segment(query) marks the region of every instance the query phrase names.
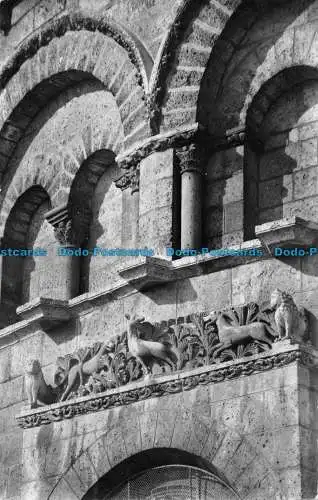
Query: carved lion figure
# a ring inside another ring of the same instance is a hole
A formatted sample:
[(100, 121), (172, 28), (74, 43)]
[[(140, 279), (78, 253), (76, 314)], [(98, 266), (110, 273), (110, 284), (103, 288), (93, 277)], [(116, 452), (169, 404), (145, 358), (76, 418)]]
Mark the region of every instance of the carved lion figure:
[(271, 308), (275, 308), (275, 321), (278, 332), (278, 340), (286, 339), (290, 338), (299, 341), (303, 341), (308, 329), (308, 321), (305, 309), (302, 307), (297, 308), (296, 304), (291, 296), (285, 292), (278, 289), (276, 289), (272, 292), (270, 302)]
[(31, 409), (38, 407), (38, 401), (44, 404), (51, 404), (55, 402), (56, 394), (52, 387), (45, 382), (41, 366), (39, 360), (35, 359), (31, 359), (27, 364), (25, 376), (25, 384), (28, 401), (30, 405)]

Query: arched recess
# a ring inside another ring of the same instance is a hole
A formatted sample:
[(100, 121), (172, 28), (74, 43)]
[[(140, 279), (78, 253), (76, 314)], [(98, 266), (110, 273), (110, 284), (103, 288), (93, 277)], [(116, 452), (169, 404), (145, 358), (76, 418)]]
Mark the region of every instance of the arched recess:
[(67, 14), (46, 25), (42, 33), (33, 35), (19, 47), (18, 51), (4, 66), (0, 74), (0, 86), (2, 90), (0, 96), (0, 173), (5, 172), (8, 161), (15, 149), (17, 144), (34, 117), (50, 99), (54, 99), (60, 92), (76, 82), (89, 78), (99, 80), (114, 97), (120, 114), (125, 136), (119, 148), (124, 148), (136, 141), (151, 135), (150, 130), (145, 96), (148, 89), (147, 76), (151, 66), (149, 59), (129, 35), (120, 27), (106, 19), (99, 19)]
[[(44, 186), (50, 196), (53, 209), (68, 203), (70, 190), (76, 174), (84, 162), (97, 151), (104, 150), (110, 150), (118, 154), (124, 137), (123, 126), (118, 108), (114, 98), (97, 79), (87, 73), (70, 71), (55, 76), (60, 85), (60, 91), (57, 99), (47, 97), (47, 105), (43, 100), (43, 108), (26, 128), (26, 135), (17, 143), (15, 151), (7, 160), (8, 164), (7, 172), (3, 180), (1, 196), (0, 234), (3, 232), (7, 217), (19, 196), (33, 185), (39, 183)], [(45, 89), (50, 90), (51, 84), (55, 82), (55, 77), (46, 81)], [(93, 92), (91, 101), (85, 102), (85, 96), (89, 96)], [(71, 107), (71, 115), (66, 114)], [(56, 126), (61, 123), (61, 127)], [(67, 85), (66, 89), (62, 90)]]
[[(232, 425), (227, 425), (229, 419), (223, 420), (222, 415), (209, 416), (202, 414), (202, 408), (192, 412), (184, 406), (173, 412), (174, 401), (169, 401), (169, 411), (157, 409), (140, 411), (136, 408), (120, 408), (115, 412), (105, 412), (97, 421), (108, 431), (102, 434), (102, 428), (99, 427), (100, 436), (90, 444), (75, 457), (70, 453), (66, 454), (69, 460), (63, 464), (63, 469), (47, 500), (60, 500), (61, 498), (82, 499), (99, 480), (113, 478), (116, 472), (124, 471), (123, 464), (130, 464), (128, 472), (136, 472), (136, 466), (131, 459), (137, 455), (146, 457), (153, 456), (159, 460), (160, 453), (156, 450), (166, 450), (165, 458), (170, 454), (172, 462), (177, 458), (185, 463), (186, 458), (188, 465), (195, 465), (216, 475), (233, 488), (241, 498), (255, 499), (260, 493), (270, 499), (283, 494), (279, 471), (276, 467), (277, 456), (273, 461), (273, 448), (277, 435), (269, 437), (268, 433), (255, 440), (254, 435), (244, 435)], [(87, 439), (96, 435), (91, 432)], [(167, 399), (162, 407), (167, 408)], [(143, 466), (147, 467), (146, 461), (142, 461)], [(189, 455), (193, 457), (189, 463)], [(89, 425), (94, 425), (91, 419)]]
[[(112, 150), (98, 150), (85, 160), (76, 174), (70, 190), (69, 201), (70, 211), (74, 225), (76, 231), (85, 235), (83, 240), (88, 248), (92, 249), (98, 246), (111, 248), (120, 247), (122, 215), (122, 192), (115, 187), (113, 180), (119, 176), (119, 169), (115, 161), (115, 154)], [(91, 283), (101, 282), (101, 273), (109, 274), (109, 263), (112, 267), (112, 258), (102, 259), (100, 263), (97, 257), (81, 257), (80, 276), (80, 293), (88, 292)], [(106, 231), (106, 240), (102, 237)], [(115, 239), (119, 236), (119, 242)], [(103, 243), (99, 243), (102, 238)]]
[(263, 146), (257, 153), (251, 152), (249, 146), (245, 147), (244, 173), (245, 181), (245, 222), (247, 238), (252, 239), (255, 235), (255, 226), (265, 223), (293, 216), (298, 216), (307, 220), (318, 221), (318, 153), (317, 149), (318, 133), (318, 68), (299, 66), (280, 72), (263, 85), (254, 98), (247, 111), (246, 124), (262, 142)]
[[(41, 185), (34, 185), (19, 197), (11, 211), (7, 220), (1, 246), (9, 252), (9, 250), (32, 248), (35, 246), (40, 247), (41, 236), (48, 242), (50, 235), (45, 226), (45, 220), (44, 215), (47, 210), (51, 208), (51, 203), (47, 192)], [(39, 281), (42, 271), (41, 266), (44, 256), (18, 256), (10, 255), (2, 257), (1, 290), (1, 320), (2, 326), (17, 320), (16, 308), (23, 303), (42, 294), (40, 289), (45, 285)]]
[[(254, 43), (253, 49), (257, 54), (257, 62), (264, 61), (267, 70), (269, 64), (269, 57), (273, 57), (272, 51), (266, 56), (270, 48), (269, 37), (273, 35), (277, 42), (279, 50), (273, 55), (277, 60), (274, 73), (283, 68), (288, 53), (292, 50), (291, 41), (292, 37), (287, 36), (282, 40), (283, 33), (290, 27), (291, 32), (297, 28), (296, 51), (299, 58), (304, 56), (300, 49), (306, 30), (310, 38), (315, 30), (313, 26), (309, 28), (304, 24), (298, 29), (298, 20), (315, 0), (307, 0), (303, 2), (288, 2), (284, 0), (276, 4), (270, 0), (255, 3), (242, 0), (210, 0), (197, 2), (185, 0), (181, 5), (171, 29), (163, 43), (154, 67), (156, 71), (151, 78), (151, 90), (155, 97), (156, 106), (153, 108), (162, 110), (161, 125), (162, 130), (174, 129), (183, 125), (199, 122), (206, 126), (216, 118), (215, 113), (216, 97), (223, 82), (224, 76), (234, 55), (246, 39), (248, 32), (257, 22), (267, 24), (268, 33), (263, 29), (259, 38), (259, 44)], [(237, 82), (228, 94), (227, 102), (230, 102), (235, 91), (240, 92), (241, 84)], [(215, 122), (214, 132), (219, 132), (219, 127), (224, 125), (221, 119)], [(275, 20), (269, 21), (272, 10), (277, 13)], [(254, 68), (250, 68), (244, 78), (250, 78)], [(234, 121), (227, 116), (227, 123)], [(257, 76), (261, 77), (261, 70)], [(273, 67), (273, 59), (270, 63)]]
[(160, 498), (164, 490), (166, 496), (170, 494), (175, 498), (197, 498), (209, 500), (215, 499), (232, 500), (237, 500), (241, 498), (218, 470), (206, 460), (183, 450), (167, 448), (153, 448), (133, 455), (116, 466), (95, 484), (84, 496), (82, 500), (102, 500), (125, 497), (130, 499), (137, 498)]
[[(271, 86), (257, 102), (249, 116), (249, 124), (246, 123), (246, 115), (252, 101), (264, 84), (280, 73), (281, 88), (286, 90), (293, 84), (303, 80), (303, 66), (316, 68), (318, 64), (317, 50), (318, 36), (315, 23), (307, 24), (312, 0), (302, 2), (262, 2), (262, 9), (253, 3), (242, 2), (228, 21), (209, 53), (196, 89), (192, 84), (181, 85), (180, 91), (193, 93), (195, 106), (193, 117), (208, 130), (218, 144), (218, 138), (223, 142), (222, 151), (218, 150), (209, 159), (206, 166), (207, 176), (204, 187), (203, 236), (204, 245), (211, 247), (225, 247), (240, 243), (251, 238), (250, 221), (245, 221), (246, 215), (244, 204), (246, 185), (244, 185), (244, 163), (246, 155), (243, 147), (238, 147), (225, 139), (230, 131), (235, 128), (244, 129), (248, 125), (250, 136), (255, 136), (257, 126), (272, 101)], [(171, 114), (173, 120), (177, 119), (180, 126), (186, 118), (186, 114), (175, 115), (172, 109)], [(288, 81), (284, 81), (283, 70), (288, 68), (296, 68), (287, 77)], [(180, 94), (182, 103), (186, 102)], [(179, 88), (176, 82), (175, 91)], [(190, 68), (191, 57), (188, 62)]]

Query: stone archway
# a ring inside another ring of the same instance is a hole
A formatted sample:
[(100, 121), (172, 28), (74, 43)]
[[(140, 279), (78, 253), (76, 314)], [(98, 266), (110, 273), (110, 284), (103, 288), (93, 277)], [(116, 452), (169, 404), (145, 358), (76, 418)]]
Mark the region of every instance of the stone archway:
[(205, 460), (192, 454), (178, 449), (158, 448), (144, 451), (126, 459), (110, 471), (93, 486), (82, 499), (85, 500), (103, 500), (109, 498), (120, 498), (124, 496), (128, 500), (136, 498), (165, 498), (165, 495), (171, 495), (175, 498), (208, 499), (238, 500), (239, 496), (225, 478)]
[[(261, 22), (264, 14), (273, 4), (268, 0), (260, 5), (242, 0), (213, 0), (197, 2), (185, 0), (181, 3), (172, 27), (163, 42), (155, 63), (154, 70), (151, 80), (151, 90), (157, 111), (157, 121), (162, 131), (174, 129), (187, 124), (198, 122), (207, 125), (200, 109), (208, 102), (212, 112), (216, 97), (222, 81), (232, 59), (244, 38), (257, 19)], [(279, 71), (294, 64), (305, 64), (304, 60), (316, 44), (315, 27), (304, 24), (298, 27), (294, 47), (292, 42), (295, 28), (295, 21), (314, 0), (308, 0), (303, 4), (295, 2), (293, 6), (288, 6), (288, 15), (277, 14), (286, 28), (290, 23), (290, 30), (276, 38), (276, 47), (271, 49), (263, 42), (262, 53), (256, 57), (252, 49), (250, 65), (256, 64), (258, 70), (256, 75), (253, 67), (250, 73), (255, 75), (251, 86), (259, 89), (261, 85)], [(249, 79), (249, 73), (245, 70), (244, 78)], [(217, 132), (218, 126), (221, 120), (214, 126)], [(247, 98), (246, 109), (251, 101)], [(288, 2), (280, 2), (281, 7)], [(238, 90), (244, 86), (237, 84)], [(236, 127), (235, 123), (227, 127)], [(308, 58), (308, 65), (313, 63)]]
[[(156, 449), (178, 450), (178, 458), (191, 455), (197, 457), (197, 461), (187, 464), (197, 466), (215, 474), (228, 484), (233, 486), (240, 497), (247, 497), (251, 498), (261, 491), (268, 493), (268, 497), (282, 493), (279, 476), (265, 454), (261, 443), (255, 445), (251, 436), (245, 435), (237, 429), (217, 423), (215, 419), (208, 418), (198, 413), (181, 406), (174, 411), (161, 409), (144, 411), (140, 408), (131, 414), (125, 409), (120, 413), (116, 411), (117, 419), (113, 412), (100, 412), (98, 421), (103, 427), (95, 430), (99, 435), (98, 439), (93, 439), (95, 433), (86, 437), (85, 441), (91, 443), (75, 458), (67, 454), (67, 442), (64, 455), (69, 458), (63, 465), (64, 473), (59, 474), (59, 479), (48, 496), (48, 500), (60, 500), (61, 498), (82, 499), (95, 484), (118, 466), (137, 454)], [(169, 399), (170, 409), (175, 403), (175, 397), (171, 395)], [(160, 404), (161, 408), (168, 404), (164, 397)], [(94, 425), (90, 419), (90, 426)]]

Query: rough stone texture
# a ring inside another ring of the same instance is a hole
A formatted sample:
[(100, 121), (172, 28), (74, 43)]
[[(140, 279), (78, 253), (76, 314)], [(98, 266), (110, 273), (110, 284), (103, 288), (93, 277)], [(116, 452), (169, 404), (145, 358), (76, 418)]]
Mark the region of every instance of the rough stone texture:
[[(152, 447), (173, 447), (197, 454), (208, 459), (234, 483), (239, 493), (252, 498), (256, 489), (266, 492), (270, 476), (270, 487), (273, 495), (281, 493), (288, 498), (300, 498), (301, 492), (300, 477), (291, 482), (280, 486), (281, 475), (287, 467), (291, 470), (299, 465), (301, 458), (295, 445), (300, 436), (298, 422), (300, 410), (297, 403), (298, 391), (297, 385), (298, 377), (297, 368), (295, 364), (289, 368), (213, 386), (192, 391), (185, 395), (175, 395), (136, 404), (132, 407), (113, 410), (72, 420), (65, 424), (59, 423), (28, 431), (24, 447), (24, 478), (27, 483), (34, 483), (34, 470), (38, 479), (35, 487), (40, 488), (45, 475), (51, 475), (51, 481), (57, 483), (52, 497), (58, 499), (67, 484), (78, 494), (84, 494), (94, 481), (131, 454)], [(58, 481), (53, 477), (61, 473), (63, 478)], [(62, 428), (68, 433), (63, 436), (59, 433)], [(51, 470), (42, 469), (45, 462)], [(55, 454), (58, 460), (50, 461)], [(244, 399), (239, 397), (244, 392)], [(248, 466), (249, 474), (245, 474)]]
[[(197, 121), (221, 138), (227, 130), (245, 124), (263, 142), (263, 151), (254, 151), (252, 141), (211, 154), (205, 166), (202, 220), (204, 246), (221, 247), (244, 243), (247, 207), (252, 203), (253, 225), (295, 215), (315, 221), (318, 217), (317, 178), (317, 85), (318, 1), (244, 2), (237, 0), (168, 0), (105, 0), (98, 2), (83, 0), (24, 0), (14, 5), (11, 30), (0, 34), (0, 171), (2, 176), (0, 199), (1, 246), (46, 246), (50, 257), (21, 259), (1, 258), (1, 327), (14, 323), (14, 333), (0, 330), (0, 498), (7, 500), (71, 500), (80, 498), (119, 463), (145, 450), (163, 448), (179, 449), (206, 459), (246, 500), (313, 499), (317, 492), (317, 419), (318, 381), (316, 372), (296, 364), (195, 389), (22, 431), (13, 418), (26, 403), (23, 372), (29, 358), (40, 359), (46, 381), (53, 385), (56, 358), (125, 331), (125, 314), (138, 314), (153, 322), (172, 320), (197, 312), (216, 310), (254, 302), (267, 303), (272, 290), (278, 287), (293, 295), (297, 305), (307, 308), (313, 344), (318, 347), (317, 257), (257, 260), (220, 270), (212, 265), (185, 266), (183, 278), (140, 291), (122, 282), (117, 269), (133, 262), (114, 257), (95, 257), (81, 260), (79, 296), (71, 299), (72, 320), (46, 334), (37, 323), (18, 330), (15, 307), (39, 296), (62, 299), (66, 288), (67, 262), (56, 256), (57, 244), (52, 226), (44, 219), (48, 210), (68, 204), (89, 210), (87, 247), (151, 247), (163, 258), (165, 247), (180, 242), (180, 180), (176, 174), (175, 152), (170, 143), (167, 151), (154, 151), (133, 168), (140, 168), (140, 181), (136, 191), (118, 189), (112, 181), (123, 174), (116, 165), (115, 156), (156, 133), (173, 131)], [(120, 38), (118, 28), (106, 31), (116, 20), (126, 34)]]

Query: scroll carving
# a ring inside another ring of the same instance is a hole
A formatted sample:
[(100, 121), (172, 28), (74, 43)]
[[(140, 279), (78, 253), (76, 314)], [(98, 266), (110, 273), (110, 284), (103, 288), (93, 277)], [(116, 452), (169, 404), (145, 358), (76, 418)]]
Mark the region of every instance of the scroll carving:
[(34, 382), (36, 396), (28, 398), (32, 407), (36, 406), (36, 398), (47, 404), (96, 394), (163, 373), (170, 373), (190, 370), (200, 367), (207, 367), (227, 361), (235, 360), (270, 351), (273, 343), (289, 337), (296, 342), (303, 342), (308, 332), (306, 314), (304, 308), (297, 308), (291, 296), (276, 289), (271, 296), (270, 308), (262, 309), (255, 303), (208, 313), (197, 313), (178, 320), (153, 324), (138, 316), (126, 316), (127, 330), (106, 342), (97, 342), (91, 346), (79, 349), (75, 353), (57, 358), (57, 367), (54, 378), (55, 388), (47, 387), (38, 363), (36, 373), (29, 370), (27, 380)]

